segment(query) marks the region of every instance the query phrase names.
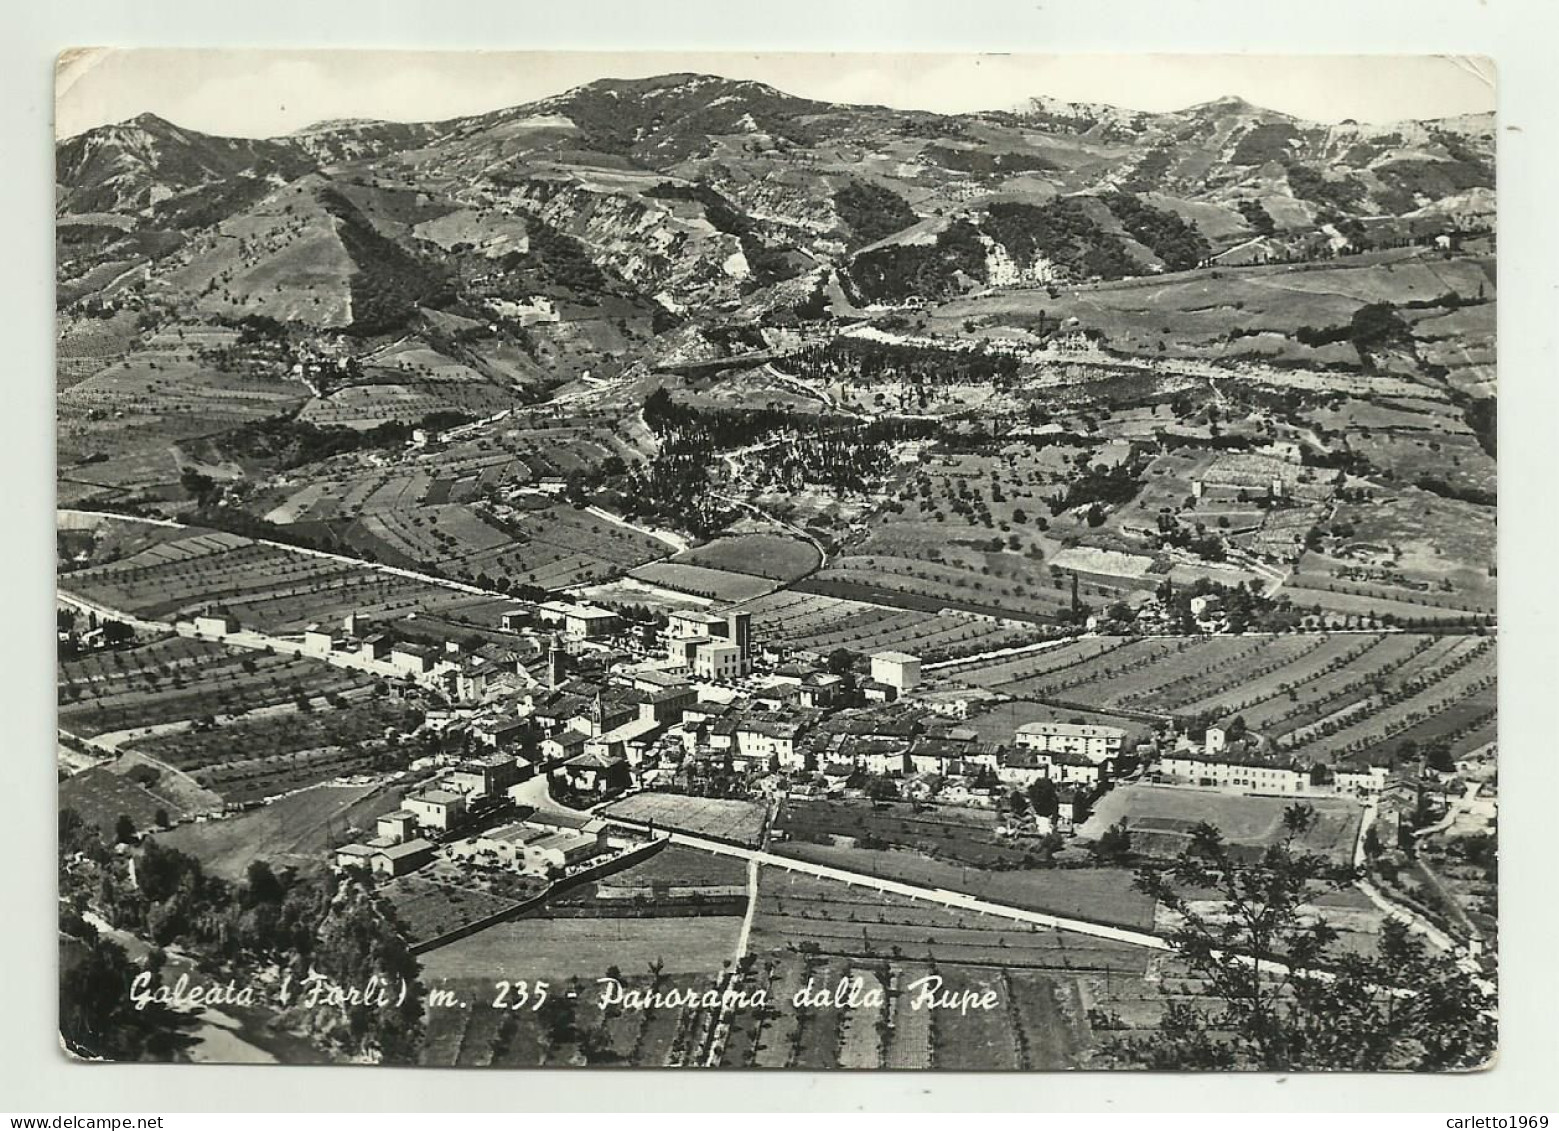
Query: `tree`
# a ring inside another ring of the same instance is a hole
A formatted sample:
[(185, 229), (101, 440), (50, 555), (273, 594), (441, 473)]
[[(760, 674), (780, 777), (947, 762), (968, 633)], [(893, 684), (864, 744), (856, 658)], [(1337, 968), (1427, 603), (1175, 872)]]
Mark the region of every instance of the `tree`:
[[(1183, 1000), (1167, 1008), (1152, 1038), (1121, 1038), (1105, 1044), (1101, 1055), (1117, 1065), (1163, 1069), (1352, 1070), (1435, 1070), (1479, 1067), (1492, 1056), (1497, 1033), (1492, 992), (1449, 957), (1431, 953), (1399, 923), (1387, 920), (1375, 955), (1335, 953), (1336, 927), (1301, 911), (1311, 899), (1352, 882), (1352, 872), (1300, 847), (1316, 820), (1313, 807), (1295, 803), (1284, 812), (1282, 837), (1252, 861), (1230, 849), (1217, 829), (1206, 822), (1194, 829), (1189, 849), (1168, 869), (1140, 871), (1136, 886), (1181, 918), (1169, 941), (1175, 953), (1207, 988), (1206, 1006)], [(1221, 896), (1222, 910), (1206, 911), (1210, 891)]]
[(854, 664), (856, 657), (855, 653), (845, 648), (838, 648), (827, 657), (827, 668), (830, 673), (836, 675), (844, 675), (850, 672)]
[(1038, 778), (1029, 787), (1029, 799), (1037, 816), (1049, 819), (1055, 818), (1059, 811), (1059, 796), (1054, 782), (1047, 778)]
[(1430, 746), (1425, 752), (1425, 764), (1427, 768), (1438, 773), (1447, 774), (1454, 773), (1456, 768), (1454, 758), (1448, 745), (1442, 742)]
[(119, 814), (115, 826), (115, 842), (120, 843), (132, 843), (136, 838), (136, 827), (130, 816), (126, 814)]
[(1109, 827), (1099, 838), (1092, 847), (1093, 854), (1102, 862), (1122, 862), (1130, 856), (1131, 848), (1131, 835), (1124, 819)]

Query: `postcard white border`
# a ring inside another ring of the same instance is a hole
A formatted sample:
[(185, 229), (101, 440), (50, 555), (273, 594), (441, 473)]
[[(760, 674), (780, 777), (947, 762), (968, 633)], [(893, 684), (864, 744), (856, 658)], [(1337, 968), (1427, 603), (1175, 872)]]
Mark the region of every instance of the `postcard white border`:
[[(1544, 0), (1262, 0), (898, 0), (788, 0), (783, 4), (588, 2), (522, 4), (507, 0), (280, 0), (221, 6), (195, 0), (75, 0), (8, 10), (0, 107), (8, 166), (0, 182), (8, 247), (0, 261), (12, 347), (6, 351), (0, 504), (7, 535), (0, 570), (8, 600), (0, 697), (7, 736), (0, 779), (4, 930), (0, 934), (0, 1105), (21, 1112), (345, 1110), (428, 1111), (677, 1110), (1384, 1111), (1499, 1112), (1553, 1110), (1559, 1094), (1551, 1053), (1558, 1044), (1553, 936), (1559, 928), (1552, 891), (1554, 801), (1559, 797), (1551, 687), (1559, 667), (1552, 464), (1558, 392), (1559, 252), (1554, 204), (1559, 136), (1553, 45), (1559, 38), (1559, 9)], [(60, 49), (84, 44), (435, 49), (653, 49), (1068, 52), (1455, 53), (1493, 56), (1499, 66), (1500, 360), (1502, 386), (1501, 531), (1502, 944), (1504, 1012), (1500, 1064), (1490, 1072), (1458, 1077), (1232, 1076), (1089, 1074), (534, 1072), (262, 1067), (77, 1066), (66, 1063), (55, 1044), (56, 975), (52, 718), (53, 465), (51, 122), (53, 58)]]

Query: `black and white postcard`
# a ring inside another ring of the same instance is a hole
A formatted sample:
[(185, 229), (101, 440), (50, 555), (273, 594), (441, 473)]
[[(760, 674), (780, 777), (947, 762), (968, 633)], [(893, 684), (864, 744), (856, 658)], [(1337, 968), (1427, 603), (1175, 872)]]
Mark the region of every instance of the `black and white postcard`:
[(1493, 1063), (1497, 1032), (1496, 206), (1493, 66), (1477, 58), (469, 54), (135, 49), (65, 52), (56, 70), (57, 613), (60, 1043), (75, 1060), (482, 1067), (929, 1070), (1465, 1071)]

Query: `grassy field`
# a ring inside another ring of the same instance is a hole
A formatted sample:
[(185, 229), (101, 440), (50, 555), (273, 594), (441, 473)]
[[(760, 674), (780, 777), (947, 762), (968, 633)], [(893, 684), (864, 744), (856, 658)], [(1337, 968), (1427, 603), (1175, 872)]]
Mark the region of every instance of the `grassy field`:
[(788, 799), (775, 820), (774, 830), (791, 841), (829, 845), (840, 837), (868, 847), (898, 847), (921, 851), (945, 861), (981, 867), (1021, 866), (1025, 859), (1034, 860), (1033, 846), (996, 835), (997, 815), (994, 810), (947, 806), (928, 806), (917, 811), (905, 802), (878, 809), (871, 802)]
[[(1188, 834), (1195, 825), (1204, 821), (1217, 827), (1229, 843), (1258, 849), (1283, 837), (1282, 814), (1296, 799), (1252, 796), (1167, 786), (1123, 785), (1109, 792), (1096, 806), (1088, 822), (1079, 831), (1082, 836), (1095, 838), (1117, 822), (1125, 821), (1133, 833), (1133, 850), (1155, 855), (1177, 855), (1188, 842)], [(1300, 841), (1307, 849), (1330, 856), (1339, 863), (1351, 863), (1360, 819), (1360, 805), (1347, 799), (1314, 798), (1303, 800), (1317, 810), (1318, 824)]]
[(773, 591), (778, 584), (773, 580), (752, 574), (711, 567), (686, 560), (650, 562), (631, 570), (630, 576), (645, 583), (715, 600), (722, 603), (747, 601)]
[(772, 850), (782, 855), (926, 887), (959, 891), (1011, 906), (1139, 929), (1150, 929), (1153, 922), (1153, 900), (1133, 889), (1133, 872), (1120, 868), (1045, 868), (993, 871), (941, 861), (909, 850), (848, 848), (793, 842), (774, 845)]
[(235, 881), (242, 879), (250, 861), (263, 859), (276, 868), (289, 867), (304, 872), (319, 872), (329, 865), (328, 854), (333, 845), (372, 835), (375, 818), (398, 807), (404, 791), (380, 786), (332, 786), (326, 785), (293, 794), (262, 807), (218, 820), (186, 824), (158, 835), (159, 842), (199, 858), (208, 871)]
[(128, 816), (135, 830), (142, 832), (157, 827), (159, 814), (167, 821), (178, 821), (187, 814), (175, 800), (107, 767), (92, 767), (61, 781), (58, 792), (58, 805), (61, 810), (74, 809), (88, 825), (95, 826), (105, 838), (114, 838), (120, 816)]
[(819, 562), (819, 554), (811, 544), (791, 535), (764, 533), (745, 533), (716, 539), (677, 557), (676, 562), (753, 575), (780, 581), (791, 581), (815, 569)]

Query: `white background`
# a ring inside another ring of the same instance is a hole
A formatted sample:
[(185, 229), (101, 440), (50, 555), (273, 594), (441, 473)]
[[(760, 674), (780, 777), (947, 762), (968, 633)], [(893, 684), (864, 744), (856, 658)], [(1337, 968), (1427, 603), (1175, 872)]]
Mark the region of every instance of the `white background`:
[[(0, 627), (0, 912), (0, 1110), (19, 1113), (315, 1110), (370, 1110), (921, 1109), (1072, 1111), (1295, 1111), (1552, 1112), (1556, 1109), (1555, 837), (1559, 780), (1553, 693), (1556, 663), (1555, 475), (1555, 324), (1559, 317), (1556, 62), (1559, 21), (1547, 0), (1044, 0), (1040, 2), (787, 0), (770, 4), (610, 2), (262, 0), (238, 5), (185, 0), (74, 0), (5, 11), (0, 107), (4, 241), (0, 262), (6, 328), (0, 420), (0, 588), (8, 597)], [(1032, 1075), (560, 1072), (72, 1065), (56, 1042), (53, 658), (52, 64), (58, 50), (75, 45), (1067, 52), (1449, 53), (1491, 55), (1499, 65), (1501, 483), (1501, 744), (1503, 1027), (1499, 1066), (1461, 1077), (1212, 1077), (1085, 1074)]]

